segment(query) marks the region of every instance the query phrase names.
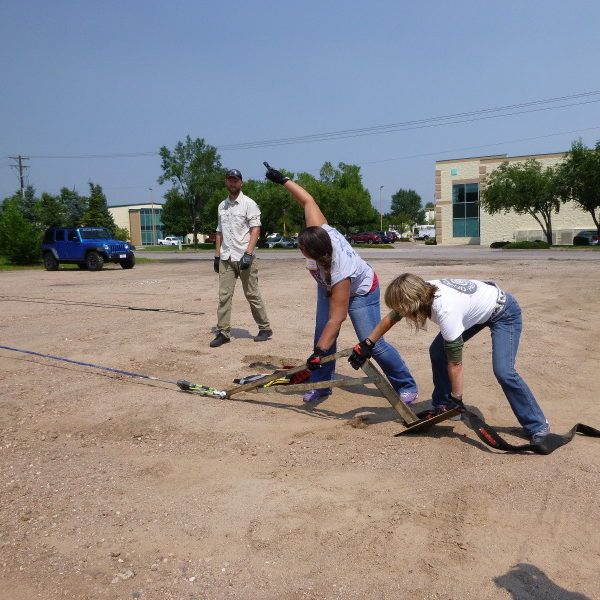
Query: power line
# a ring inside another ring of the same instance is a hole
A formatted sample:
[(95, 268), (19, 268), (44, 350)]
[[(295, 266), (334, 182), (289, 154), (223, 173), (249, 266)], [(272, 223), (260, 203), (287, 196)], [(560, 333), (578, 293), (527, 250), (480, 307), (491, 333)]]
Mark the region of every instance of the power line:
[[(218, 146), (219, 150), (234, 150), (253, 149), (276, 146), (343, 139), (417, 129), (472, 122), (489, 119), (571, 107), (600, 102), (600, 99), (564, 104), (557, 106), (544, 106), (549, 104), (568, 100), (581, 99), (600, 95), (600, 90), (515, 104), (472, 111), (389, 124), (360, 128), (318, 133), (300, 136), (248, 142)], [(32, 155), (31, 158), (40, 159), (84, 159), (107, 158), (125, 158), (155, 156), (160, 153), (154, 151), (144, 152), (97, 154), (71, 155)]]
[[(429, 118), (363, 128), (320, 133), (310, 135), (259, 141), (219, 146), (220, 150), (244, 149), (272, 145), (281, 145), (311, 141), (321, 141), (331, 139), (341, 139), (401, 130), (406, 130), (479, 120), (546, 110), (550, 110), (598, 102), (600, 99), (577, 103), (565, 104), (560, 106), (546, 107), (498, 115), (489, 115), (490, 113), (512, 110), (536, 105), (545, 104), (566, 100), (600, 95), (600, 90), (585, 93), (504, 106)], [(466, 117), (472, 117), (485, 114), (489, 116), (472, 119), (462, 119)]]
[(512, 144), (526, 141), (530, 141), (563, 135), (581, 133), (588, 131), (600, 129), (600, 125), (587, 128), (573, 130), (569, 131), (557, 132), (543, 135), (491, 143), (477, 145), (431, 152), (384, 159), (373, 161), (369, 161), (361, 163), (363, 165), (377, 164), (386, 162), (390, 162), (398, 160), (403, 160), (443, 154), (489, 147), (503, 145)]

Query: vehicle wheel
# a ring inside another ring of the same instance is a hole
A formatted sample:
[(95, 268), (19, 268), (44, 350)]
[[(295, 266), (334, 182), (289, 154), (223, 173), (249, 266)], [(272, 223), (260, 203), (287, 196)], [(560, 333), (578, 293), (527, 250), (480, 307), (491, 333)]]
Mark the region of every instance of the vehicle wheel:
[(104, 260), (102, 256), (97, 252), (91, 250), (86, 257), (86, 264), (87, 268), (91, 271), (98, 271), (103, 268)]
[(429, 239), (429, 237), (430, 236), (426, 235), (421, 238), (421, 239), (425, 240), (425, 241)]
[(81, 270), (85, 270), (87, 269), (87, 265), (84, 263), (77, 263), (77, 267)]
[(47, 271), (54, 271), (58, 270), (59, 263), (58, 261), (51, 252), (46, 252), (43, 257), (44, 266)]
[(135, 263), (135, 255), (131, 254), (130, 253), (125, 260), (120, 261), (120, 264), (123, 269), (130, 269), (134, 267)]

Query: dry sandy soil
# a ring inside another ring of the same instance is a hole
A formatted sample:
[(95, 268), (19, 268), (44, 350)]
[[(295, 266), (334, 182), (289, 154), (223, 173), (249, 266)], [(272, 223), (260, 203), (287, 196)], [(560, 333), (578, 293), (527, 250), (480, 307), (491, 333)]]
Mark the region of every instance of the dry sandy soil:
[[(600, 598), (600, 496), (600, 440), (579, 436), (549, 456), (498, 453), (483, 445), (466, 423), (447, 421), (420, 435), (393, 437), (403, 426), (396, 413), (371, 385), (340, 389), (315, 408), (304, 407), (299, 394), (247, 393), (230, 400), (206, 398), (180, 391), (176, 385), (0, 349), (0, 596), (1, 600), (124, 599), (160, 600), (267, 599), (595, 600)], [(254, 343), (256, 329), (239, 285), (234, 302), (234, 340), (220, 349), (209, 348), (216, 319), (216, 280), (209, 254), (205, 260), (157, 262), (126, 271), (115, 265), (95, 273), (75, 270), (0, 272), (0, 344), (173, 381), (183, 379), (229, 389), (235, 377), (267, 371), (251, 363), (298, 364), (311, 352), (315, 286), (300, 260), (261, 260), (261, 285), (275, 334), (270, 342)], [(443, 276), (492, 278), (518, 298), (524, 310), (525, 324), (518, 365), (557, 432), (564, 433), (578, 421), (600, 428), (598, 362), (600, 272), (598, 262), (511, 259), (484, 263), (472, 252), (466, 262), (407, 261), (385, 258), (371, 260), (383, 284), (407, 269), (428, 278)], [(511, 441), (520, 442), (518, 425), (491, 372), (489, 335), (483, 332), (467, 345), (465, 402), (476, 407)], [(435, 330), (414, 334), (402, 323), (387, 338), (401, 350), (420, 386), (420, 409), (426, 407), (432, 390), (427, 348)], [(343, 324), (339, 348), (355, 344), (351, 324)], [(338, 374), (356, 375), (345, 361), (338, 363)]]

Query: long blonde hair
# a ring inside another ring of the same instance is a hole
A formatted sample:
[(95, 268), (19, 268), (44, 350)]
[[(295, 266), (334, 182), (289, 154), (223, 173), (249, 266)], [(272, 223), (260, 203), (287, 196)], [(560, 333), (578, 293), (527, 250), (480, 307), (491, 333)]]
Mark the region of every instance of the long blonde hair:
[(399, 316), (407, 319), (416, 329), (423, 328), (427, 319), (431, 316), (432, 305), (437, 291), (437, 287), (427, 282), (420, 277), (410, 273), (404, 273), (392, 281), (388, 286), (385, 293), (385, 302), (388, 307), (396, 312)]

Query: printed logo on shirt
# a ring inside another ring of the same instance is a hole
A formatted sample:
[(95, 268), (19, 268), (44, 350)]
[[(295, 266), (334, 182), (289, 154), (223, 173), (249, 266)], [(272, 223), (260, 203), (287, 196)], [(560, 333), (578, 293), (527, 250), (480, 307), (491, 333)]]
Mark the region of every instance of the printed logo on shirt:
[(339, 233), (336, 229), (332, 228), (332, 229), (329, 233), (330, 236), (334, 236), (338, 241), (340, 245), (340, 249), (350, 258), (357, 256), (356, 251), (352, 248), (343, 235)]
[(459, 292), (471, 295), (477, 291), (477, 284), (471, 280), (459, 279), (443, 279), (439, 282)]

